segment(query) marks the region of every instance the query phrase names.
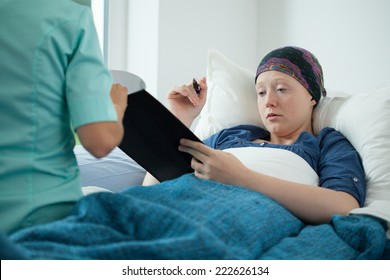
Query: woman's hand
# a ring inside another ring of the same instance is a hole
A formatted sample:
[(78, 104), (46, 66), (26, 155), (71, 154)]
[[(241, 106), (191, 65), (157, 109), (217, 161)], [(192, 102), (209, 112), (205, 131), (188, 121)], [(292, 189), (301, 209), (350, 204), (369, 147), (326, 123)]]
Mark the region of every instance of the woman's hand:
[(239, 185), (246, 173), (249, 169), (243, 164), (236, 157), (229, 153), (222, 151), (213, 149), (207, 146), (202, 143), (185, 139), (181, 139), (179, 149), (181, 151), (191, 154), (193, 157), (191, 165), (195, 172), (195, 176), (201, 178), (215, 181), (226, 184)]
[(199, 95), (195, 92), (192, 81), (190, 83), (174, 88), (168, 92), (167, 98), (169, 105), (170, 111), (188, 127), (190, 127), (195, 118), (199, 115), (206, 101), (207, 97), (207, 87), (206, 78), (204, 77), (197, 81), (201, 89)]

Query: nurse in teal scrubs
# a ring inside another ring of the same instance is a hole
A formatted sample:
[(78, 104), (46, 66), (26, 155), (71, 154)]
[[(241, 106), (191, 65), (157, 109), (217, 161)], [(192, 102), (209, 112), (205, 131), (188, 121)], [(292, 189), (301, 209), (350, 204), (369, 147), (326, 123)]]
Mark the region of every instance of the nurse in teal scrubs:
[(96, 157), (103, 157), (119, 144), (123, 136), (122, 117), (127, 104), (127, 89), (119, 85), (112, 85), (112, 78), (103, 61), (90, 9), (69, 0), (8, 0), (0, 2), (0, 139), (0, 230), (8, 234), (22, 228), (59, 219), (67, 215), (71, 210), (75, 202), (82, 197), (79, 175), (79, 171), (73, 150), (75, 144), (73, 130), (77, 131), (81, 144)]

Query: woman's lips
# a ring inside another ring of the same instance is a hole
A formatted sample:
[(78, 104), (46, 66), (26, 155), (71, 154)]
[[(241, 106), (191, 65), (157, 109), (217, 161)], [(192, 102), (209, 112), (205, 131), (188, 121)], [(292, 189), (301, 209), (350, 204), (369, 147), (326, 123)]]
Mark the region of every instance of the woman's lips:
[(281, 115), (273, 113), (269, 113), (268, 115), (267, 113), (267, 120), (273, 120), (281, 116)]

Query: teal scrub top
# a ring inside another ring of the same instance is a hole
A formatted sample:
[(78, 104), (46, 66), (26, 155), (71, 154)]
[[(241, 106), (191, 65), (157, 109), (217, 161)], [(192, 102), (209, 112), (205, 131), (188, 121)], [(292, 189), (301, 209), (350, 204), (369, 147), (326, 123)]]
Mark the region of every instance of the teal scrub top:
[(103, 121), (117, 121), (117, 116), (109, 94), (112, 83), (111, 75), (103, 60), (90, 8), (77, 4), (70, 0), (8, 0), (0, 2), (0, 127), (0, 230), (9, 234), (21, 228), (62, 218), (68, 214), (73, 205), (82, 195), (78, 168), (73, 149), (75, 144), (73, 130), (85, 124)]

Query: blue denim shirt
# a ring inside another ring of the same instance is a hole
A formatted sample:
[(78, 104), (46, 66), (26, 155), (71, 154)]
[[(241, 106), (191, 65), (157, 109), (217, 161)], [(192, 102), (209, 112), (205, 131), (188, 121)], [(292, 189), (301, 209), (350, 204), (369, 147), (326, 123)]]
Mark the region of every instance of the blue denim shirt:
[(269, 139), (269, 132), (260, 127), (249, 125), (242, 125), (234, 127), (225, 129), (204, 140), (205, 144), (213, 148), (221, 150), (238, 147), (263, 147), (285, 149), (295, 153), (308, 162), (308, 163), (319, 176), (319, 185), (322, 187), (351, 194), (358, 201), (360, 206), (363, 206), (366, 195), (366, 184), (364, 171), (360, 156), (348, 140), (339, 132), (332, 128), (325, 128), (316, 136), (303, 131), (293, 145), (285, 145), (266, 143), (253, 143), (252, 141), (256, 139)]

